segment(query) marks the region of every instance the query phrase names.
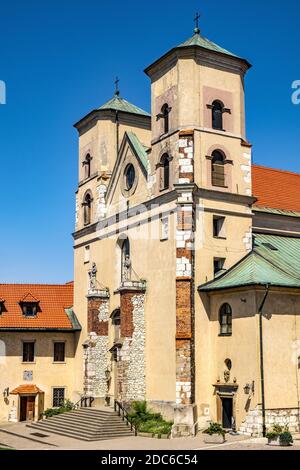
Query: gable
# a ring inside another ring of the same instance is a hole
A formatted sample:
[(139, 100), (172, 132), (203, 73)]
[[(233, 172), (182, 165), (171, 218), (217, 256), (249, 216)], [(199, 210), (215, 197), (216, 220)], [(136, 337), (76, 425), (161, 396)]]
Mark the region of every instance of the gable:
[[(125, 132), (120, 148), (119, 152), (108, 187), (106, 199), (107, 201), (108, 212), (111, 205), (117, 204), (124, 200), (124, 198), (139, 202), (143, 202), (147, 196), (147, 172), (148, 160), (146, 148), (140, 141), (134, 132)], [(126, 188), (125, 175), (126, 170), (131, 164), (134, 168), (135, 179), (132, 188), (128, 189)]]

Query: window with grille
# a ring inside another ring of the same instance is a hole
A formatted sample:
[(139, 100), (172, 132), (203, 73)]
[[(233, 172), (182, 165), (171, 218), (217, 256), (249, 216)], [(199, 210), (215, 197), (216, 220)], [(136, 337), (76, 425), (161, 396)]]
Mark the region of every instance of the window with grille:
[(53, 388), (53, 397), (52, 406), (55, 407), (59, 407), (63, 405), (65, 400), (65, 389), (63, 388)]
[(220, 335), (227, 335), (227, 336), (232, 334), (232, 310), (229, 304), (227, 303), (226, 303), (221, 306), (219, 313), (220, 333)]
[(55, 342), (54, 345), (54, 362), (64, 362), (65, 360), (65, 343), (63, 342)]
[(23, 342), (23, 362), (34, 362), (35, 356), (35, 342), (33, 341), (31, 342)]

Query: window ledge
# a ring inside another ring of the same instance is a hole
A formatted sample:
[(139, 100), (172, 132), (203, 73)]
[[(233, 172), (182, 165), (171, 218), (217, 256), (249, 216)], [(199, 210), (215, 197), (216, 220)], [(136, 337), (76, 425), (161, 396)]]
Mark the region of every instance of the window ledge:
[(66, 361), (52, 361), (52, 364), (66, 364)]
[(36, 361), (22, 361), (21, 364), (25, 365), (32, 364), (30, 365), (36, 364)]
[(219, 333), (218, 336), (221, 337), (228, 337), (232, 336), (232, 333)]
[(227, 238), (228, 237), (220, 236), (213, 236), (214, 239), (226, 240)]

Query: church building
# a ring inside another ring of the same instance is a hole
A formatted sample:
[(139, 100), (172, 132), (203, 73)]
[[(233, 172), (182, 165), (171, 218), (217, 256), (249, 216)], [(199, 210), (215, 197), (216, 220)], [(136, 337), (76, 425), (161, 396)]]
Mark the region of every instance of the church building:
[[(259, 435), (277, 421), (299, 431), (300, 389), (300, 174), (253, 165), (251, 158), (251, 143), (247, 140), (245, 112), (245, 77), (251, 65), (248, 61), (206, 39), (196, 25), (193, 36), (164, 54), (144, 70), (150, 81), (151, 114), (122, 98), (117, 81), (114, 96), (100, 107), (91, 111), (75, 124), (79, 140), (78, 171), (78, 189), (76, 193), (76, 224), (74, 234), (74, 286), (64, 287), (59, 317), (54, 315), (54, 324), (42, 323), (43, 331), (32, 329), (43, 313), (37, 312), (28, 321), (19, 309), (27, 303), (26, 295), (30, 293), (30, 304), (43, 307), (44, 290), (26, 286), (14, 294), (14, 307), (8, 310), (10, 290), (0, 285), (0, 336), (10, 335), (33, 342), (43, 337), (48, 345), (48, 372), (37, 369), (34, 375), (35, 393), (46, 392), (42, 400), (35, 402), (37, 417), (43, 410), (43, 401), (51, 405), (51, 393), (64, 393), (64, 397), (76, 402), (82, 397), (93, 397), (93, 406), (112, 406), (116, 400), (125, 407), (135, 400), (147, 400), (148, 406), (174, 422), (172, 436), (193, 436), (211, 421), (218, 422), (226, 429), (235, 429), (250, 435)], [(11, 393), (4, 414), (14, 405), (15, 420), (20, 419), (19, 386), (24, 386), (19, 374), (10, 384)], [(53, 346), (49, 341), (66, 343), (67, 361), (52, 361)], [(11, 323), (7, 320), (18, 302), (20, 321)], [(25, 334), (20, 329), (29, 325), (31, 330)], [(72, 289), (73, 301), (64, 295)], [(2, 330), (14, 326), (15, 331)]]
[(82, 326), (81, 337), (82, 349), (77, 352), (77, 371), (84, 364), (83, 376), (77, 373), (78, 388), (85, 394), (94, 396), (97, 403), (112, 403), (115, 399), (126, 404), (133, 400), (146, 400), (151, 407), (174, 421), (173, 435), (193, 435), (211, 420), (220, 422), (226, 428), (235, 428), (255, 436), (277, 419), (295, 428), (299, 427), (300, 303), (300, 175), (251, 164), (251, 144), (247, 141), (245, 121), (245, 75), (251, 66), (248, 61), (205, 39), (197, 26), (192, 37), (164, 54), (145, 69), (151, 85), (151, 114), (126, 101), (117, 88), (112, 99), (87, 115), (75, 124), (79, 137), (79, 180), (76, 202), (74, 309)]

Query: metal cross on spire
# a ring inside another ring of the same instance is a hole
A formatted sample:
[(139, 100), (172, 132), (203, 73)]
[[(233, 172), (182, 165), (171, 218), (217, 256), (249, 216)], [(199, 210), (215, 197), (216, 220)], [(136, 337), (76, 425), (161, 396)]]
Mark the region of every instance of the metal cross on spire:
[(198, 20), (200, 19), (201, 15), (197, 12), (194, 19), (195, 26), (194, 31), (195, 34), (199, 34), (200, 33), (199, 24)]
[(115, 85), (115, 96), (118, 96), (120, 94), (119, 87), (119, 81), (120, 81), (118, 77), (117, 76), (114, 83)]

